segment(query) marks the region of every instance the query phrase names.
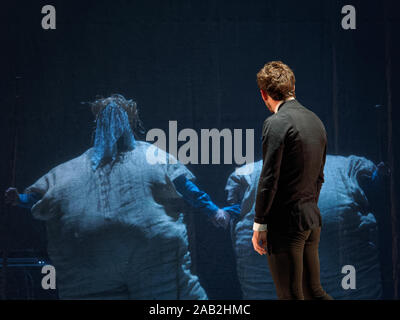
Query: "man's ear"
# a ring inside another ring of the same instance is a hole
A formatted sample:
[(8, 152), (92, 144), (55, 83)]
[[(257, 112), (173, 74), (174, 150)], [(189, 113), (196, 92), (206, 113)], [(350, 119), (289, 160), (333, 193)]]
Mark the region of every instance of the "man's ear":
[(268, 94), (261, 89), (260, 88), (260, 92), (262, 97), (264, 101), (267, 101), (268, 99)]

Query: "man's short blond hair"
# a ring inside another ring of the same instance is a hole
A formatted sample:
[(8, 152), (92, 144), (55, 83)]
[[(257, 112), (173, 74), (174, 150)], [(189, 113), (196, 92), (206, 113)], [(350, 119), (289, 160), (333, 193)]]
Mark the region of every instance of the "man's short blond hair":
[(285, 100), (291, 97), (295, 97), (295, 77), (293, 71), (287, 65), (280, 61), (271, 61), (264, 65), (261, 69), (257, 74), (257, 81), (258, 87), (266, 93), (273, 99), (278, 101)]

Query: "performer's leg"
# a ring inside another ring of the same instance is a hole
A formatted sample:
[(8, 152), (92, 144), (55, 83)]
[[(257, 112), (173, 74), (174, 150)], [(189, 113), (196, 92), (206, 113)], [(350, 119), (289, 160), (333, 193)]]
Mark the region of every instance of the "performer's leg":
[(273, 279), (276, 287), (277, 293), (279, 299), (293, 299), (300, 300), (304, 299), (302, 287), (303, 285), (303, 254), (305, 241), (311, 232), (309, 230), (304, 232), (296, 232), (288, 234), (284, 238), (282, 235), (278, 235), (270, 237), (272, 251), (271, 255), (268, 255), (268, 261)]
[(279, 300), (287, 300), (291, 299), (290, 287), (289, 280), (289, 261), (287, 253), (282, 253), (278, 254), (277, 253), (273, 254), (267, 254), (267, 257), (271, 275), (273, 279), (276, 291), (277, 296)]
[(148, 242), (143, 241), (140, 248), (134, 248), (131, 256), (127, 273), (127, 283), (130, 294), (130, 299), (144, 300), (204, 300), (208, 299), (206, 292), (202, 287), (197, 276), (191, 272), (191, 258), (187, 242), (187, 233), (179, 234), (174, 238), (156, 240)]
[(123, 279), (123, 276), (120, 265), (110, 252), (104, 252), (104, 256), (100, 251), (95, 258), (95, 254), (88, 254), (88, 256), (77, 260), (71, 263), (67, 262), (63, 265), (56, 265), (57, 275), (57, 283), (59, 298), (65, 300), (124, 300), (129, 298), (129, 293)]
[(304, 281), (303, 286), (308, 293), (311, 299), (326, 300), (332, 300), (332, 297), (324, 291), (320, 282), (320, 267), (318, 251), (319, 242), (320, 238), (320, 234), (321, 228), (311, 230), (309, 238), (305, 242), (303, 262), (304, 260)]
[(302, 284), (304, 299), (307, 300), (312, 300), (312, 295), (308, 285), (307, 284), (307, 272), (305, 272), (304, 259), (303, 260), (303, 277)]

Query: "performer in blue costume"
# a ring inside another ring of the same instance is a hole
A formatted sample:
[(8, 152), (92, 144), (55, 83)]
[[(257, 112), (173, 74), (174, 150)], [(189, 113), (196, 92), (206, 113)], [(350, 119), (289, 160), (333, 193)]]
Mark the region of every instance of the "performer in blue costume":
[[(60, 298), (65, 299), (207, 299), (207, 295), (201, 285), (197, 276), (192, 273), (186, 226), (183, 221), (182, 200), (201, 211), (217, 226), (228, 227), (229, 213), (215, 205), (208, 194), (198, 188), (193, 181), (195, 177), (188, 169), (171, 155), (151, 144), (135, 139), (134, 133), (141, 127), (136, 103), (117, 94), (104, 99), (98, 99), (90, 105), (96, 118), (96, 132), (93, 146), (81, 155), (54, 168), (20, 194), (15, 187), (6, 190), (6, 201), (30, 209), (35, 218), (46, 221), (49, 256), (57, 272), (57, 286)], [(165, 162), (156, 164), (148, 158), (153, 155), (148, 152), (150, 146), (156, 150), (158, 160), (163, 157)]]

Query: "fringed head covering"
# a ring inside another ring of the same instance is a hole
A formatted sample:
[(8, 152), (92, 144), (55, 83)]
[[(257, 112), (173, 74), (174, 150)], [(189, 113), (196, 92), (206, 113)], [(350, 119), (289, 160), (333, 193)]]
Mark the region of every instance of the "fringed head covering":
[(104, 163), (115, 161), (119, 153), (132, 150), (135, 146), (135, 139), (132, 131), (137, 128), (141, 128), (141, 123), (138, 114), (136, 103), (132, 100), (127, 100), (121, 95), (117, 94), (107, 98), (97, 99), (95, 102), (91, 103), (92, 111), (96, 117), (96, 126), (93, 149), (91, 157), (92, 169), (95, 170)]

